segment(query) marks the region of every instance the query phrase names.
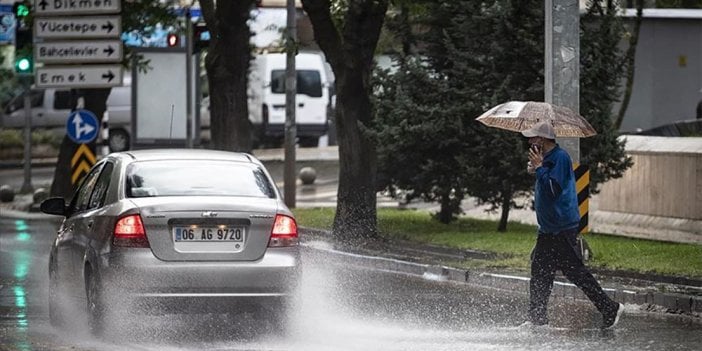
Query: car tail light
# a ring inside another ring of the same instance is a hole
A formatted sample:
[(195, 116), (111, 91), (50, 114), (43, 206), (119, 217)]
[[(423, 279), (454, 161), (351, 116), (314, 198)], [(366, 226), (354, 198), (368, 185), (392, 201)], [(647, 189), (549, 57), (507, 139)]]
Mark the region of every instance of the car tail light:
[(296, 222), (294, 218), (286, 215), (278, 214), (277, 213), (271, 233), (271, 237), (268, 246), (271, 247), (279, 247), (294, 246), (298, 245), (298, 234)]
[(141, 218), (139, 214), (131, 214), (133, 215), (128, 215), (119, 219), (115, 225), (113, 240), (113, 245), (123, 247), (143, 247), (147, 248), (150, 247)]

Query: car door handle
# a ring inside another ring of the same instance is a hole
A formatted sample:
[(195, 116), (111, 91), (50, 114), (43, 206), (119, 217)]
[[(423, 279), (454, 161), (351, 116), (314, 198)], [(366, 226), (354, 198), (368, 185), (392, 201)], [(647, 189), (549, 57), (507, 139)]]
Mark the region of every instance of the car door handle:
[(304, 107), (305, 104), (303, 103), (298, 103), (298, 107)]
[(38, 115), (37, 113), (38, 117), (43, 117), (43, 113), (38, 113)]

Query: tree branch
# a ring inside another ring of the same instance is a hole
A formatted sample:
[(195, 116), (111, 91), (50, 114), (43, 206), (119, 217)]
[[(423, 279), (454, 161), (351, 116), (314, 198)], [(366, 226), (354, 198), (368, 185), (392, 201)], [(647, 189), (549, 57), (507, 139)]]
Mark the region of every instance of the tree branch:
[(331, 4), (330, 0), (302, 0), (303, 8), (308, 15), (313, 25), (314, 38), (324, 53), (328, 61), (333, 68), (335, 72), (340, 72), (339, 68), (342, 63), (342, 40), (331, 16)]

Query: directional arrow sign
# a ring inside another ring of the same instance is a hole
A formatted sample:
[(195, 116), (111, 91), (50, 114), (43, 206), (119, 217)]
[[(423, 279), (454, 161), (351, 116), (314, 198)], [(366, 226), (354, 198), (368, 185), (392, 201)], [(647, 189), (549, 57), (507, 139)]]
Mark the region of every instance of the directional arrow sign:
[(72, 112), (68, 117), (66, 125), (67, 127), (67, 134), (71, 140), (79, 144), (83, 144), (91, 142), (96, 138), (99, 127), (99, 123), (96, 116), (91, 111), (82, 109)]
[(50, 42), (36, 43), (34, 48), (35, 62), (54, 63), (77, 63), (100, 62), (118, 62), (122, 60), (122, 42), (119, 40), (111, 40), (109, 41), (80, 41)]
[(75, 17), (59, 18), (53, 17), (35, 18), (34, 23), (34, 37), (39, 38), (51, 39), (58, 38), (73, 38), (84, 39), (107, 38), (119, 38), (121, 33), (121, 18), (118, 16), (104, 16), (102, 17)]
[(95, 14), (108, 14), (119, 13), (121, 10), (121, 0), (35, 0), (34, 10), (37, 15), (72, 15)]
[(35, 75), (35, 82), (37, 87), (42, 88), (62, 87), (69, 88), (97, 88), (118, 86), (122, 85), (122, 66), (118, 65), (89, 65), (85, 66), (48, 66), (37, 68)]

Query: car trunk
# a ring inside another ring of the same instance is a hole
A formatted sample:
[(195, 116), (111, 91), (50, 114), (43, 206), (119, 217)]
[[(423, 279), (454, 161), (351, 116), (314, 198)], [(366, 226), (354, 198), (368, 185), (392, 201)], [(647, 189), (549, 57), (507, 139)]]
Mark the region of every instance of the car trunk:
[(267, 247), (277, 210), (277, 199), (264, 198), (203, 196), (199, 197), (174, 197), (130, 198), (139, 209), (152, 252), (159, 259), (166, 261), (253, 261), (262, 257)]

